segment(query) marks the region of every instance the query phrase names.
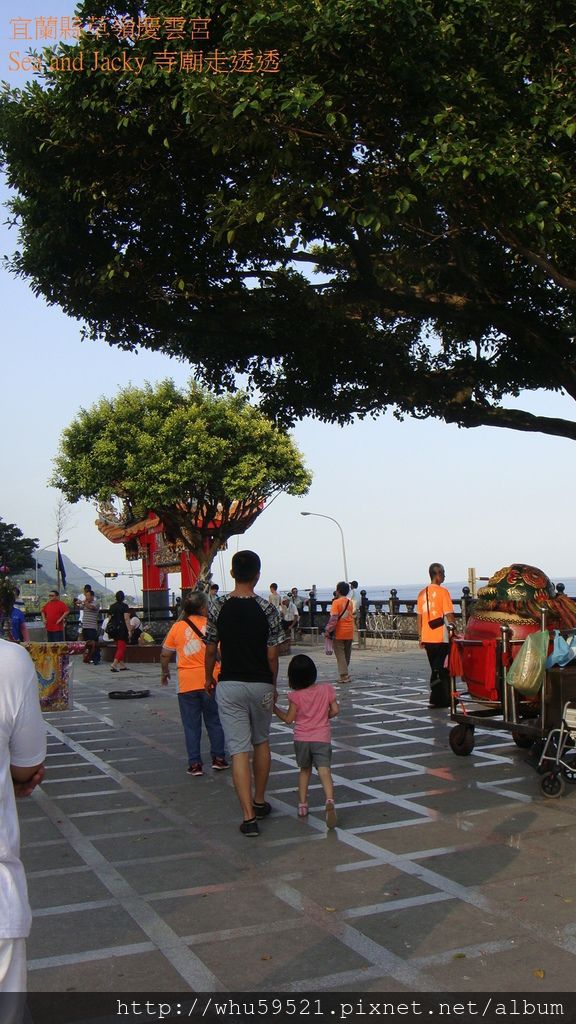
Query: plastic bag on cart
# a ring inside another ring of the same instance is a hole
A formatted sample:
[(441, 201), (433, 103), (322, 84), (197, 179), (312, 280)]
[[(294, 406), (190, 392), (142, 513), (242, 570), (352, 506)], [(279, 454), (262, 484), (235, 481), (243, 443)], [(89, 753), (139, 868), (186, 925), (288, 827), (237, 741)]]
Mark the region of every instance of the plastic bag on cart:
[(545, 666), (547, 670), (555, 666), (564, 667), (572, 661), (576, 656), (576, 648), (572, 647), (565, 639), (558, 630), (554, 630), (554, 644), (552, 653), (548, 656)]
[(511, 665), (507, 675), (507, 682), (521, 693), (530, 696), (535, 696), (540, 690), (543, 682), (549, 643), (549, 632), (546, 630), (534, 632), (528, 635)]

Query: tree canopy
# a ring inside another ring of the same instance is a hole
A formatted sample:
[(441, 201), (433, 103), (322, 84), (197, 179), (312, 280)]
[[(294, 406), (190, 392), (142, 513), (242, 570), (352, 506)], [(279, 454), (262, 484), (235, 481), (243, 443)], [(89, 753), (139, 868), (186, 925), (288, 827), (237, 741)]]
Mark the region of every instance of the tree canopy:
[(62, 490), (68, 501), (93, 500), (117, 522), (128, 526), (155, 512), (162, 522), (167, 541), (178, 542), (195, 554), (204, 573), (218, 550), (232, 535), (244, 533), (261, 513), (266, 502), (282, 492), (292, 495), (306, 494), (312, 479), (293, 440), (249, 403), (243, 394), (224, 397), (211, 396), (193, 383), (183, 392), (172, 381), (166, 380), (156, 385), (123, 388), (113, 399), (102, 399), (89, 409), (83, 409), (63, 432), (52, 484)]
[[(137, 3), (87, 0), (77, 10), (79, 18), (138, 18), (138, 12), (160, 18), (156, 39), (141, 34), (133, 45), (110, 33), (83, 35), (78, 47), (61, 47), (61, 54), (83, 54), (84, 71), (49, 70), (45, 53), (45, 80), (5, 94), (0, 104), (0, 138), (22, 243), (11, 264), (43, 296), (84, 322), (87, 335), (128, 349), (142, 345), (188, 359), (200, 380), (216, 389), (234, 386), (234, 373), (246, 373), (269, 413), (288, 423), (307, 413), (339, 423), (392, 406), (399, 415), (434, 416), (465, 426), (488, 424), (576, 437), (576, 423), (506, 406), (506, 397), (541, 388), (576, 397), (576, 310), (575, 55), (573, 9), (562, 0), (336, 0), (267, 0)], [(166, 39), (164, 18), (176, 14), (210, 17), (209, 40)], [(146, 58), (141, 68), (107, 74), (101, 61), (123, 51)], [(158, 64), (159, 51), (175, 53), (172, 71)], [(190, 71), (188, 53), (201, 54)]]
[(27, 538), (17, 526), (4, 522), (0, 517), (0, 575), (8, 575), (13, 576), (23, 572), (28, 569), (34, 567), (34, 559), (33, 552), (38, 546), (38, 539)]

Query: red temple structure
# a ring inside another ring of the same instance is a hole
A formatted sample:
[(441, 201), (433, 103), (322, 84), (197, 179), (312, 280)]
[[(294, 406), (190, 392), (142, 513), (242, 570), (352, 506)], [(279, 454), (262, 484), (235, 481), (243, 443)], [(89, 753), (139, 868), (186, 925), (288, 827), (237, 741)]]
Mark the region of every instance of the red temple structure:
[[(144, 609), (147, 617), (162, 618), (169, 616), (169, 594), (168, 573), (181, 573), (182, 592), (194, 588), (198, 579), (217, 551), (226, 547), (229, 537), (246, 531), (264, 508), (264, 500), (249, 499), (245, 501), (233, 501), (226, 509), (222, 506), (189, 509), (184, 504), (174, 512), (174, 520), (178, 516), (179, 529), (166, 525), (155, 512), (149, 512), (146, 518), (131, 522), (118, 513), (112, 505), (101, 506), (96, 524), (100, 532), (114, 543), (123, 543), (128, 561), (140, 560), (142, 565), (142, 584)], [(192, 549), (194, 543), (197, 555)], [(181, 535), (188, 538), (189, 544)]]

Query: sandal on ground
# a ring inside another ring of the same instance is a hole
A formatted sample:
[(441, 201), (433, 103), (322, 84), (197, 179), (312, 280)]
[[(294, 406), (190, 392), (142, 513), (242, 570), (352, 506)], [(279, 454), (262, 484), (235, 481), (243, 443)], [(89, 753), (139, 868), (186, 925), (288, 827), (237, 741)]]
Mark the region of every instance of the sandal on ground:
[(270, 804), (266, 801), (260, 804), (260, 803), (253, 802), (253, 805), (256, 819), (263, 819), (271, 813), (272, 808)]
[(145, 698), (150, 696), (150, 689), (144, 689), (142, 690), (109, 691), (108, 696), (111, 699), (126, 699)]
[(351, 681), (351, 677), (349, 676), (345, 676), (347, 677), (340, 678), (339, 681), (341, 683), (350, 683)]
[(337, 816), (333, 801), (327, 801), (325, 811), (326, 812), (325, 816), (326, 824), (327, 828), (331, 830), (336, 828), (337, 824)]
[(308, 816), (309, 810), (308, 803), (298, 803), (298, 817), (304, 817)]

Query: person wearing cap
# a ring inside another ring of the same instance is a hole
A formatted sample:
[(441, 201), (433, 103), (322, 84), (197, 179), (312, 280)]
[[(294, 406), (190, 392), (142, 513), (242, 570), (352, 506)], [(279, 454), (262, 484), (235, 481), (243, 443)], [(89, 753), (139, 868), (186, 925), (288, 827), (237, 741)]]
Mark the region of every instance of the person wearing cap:
[(29, 643), (29, 634), (24, 611), (18, 605), (18, 600), (20, 596), (20, 591), (18, 587), (15, 590), (15, 600), (9, 617), (10, 621), (9, 627), (12, 641), (18, 643)]

